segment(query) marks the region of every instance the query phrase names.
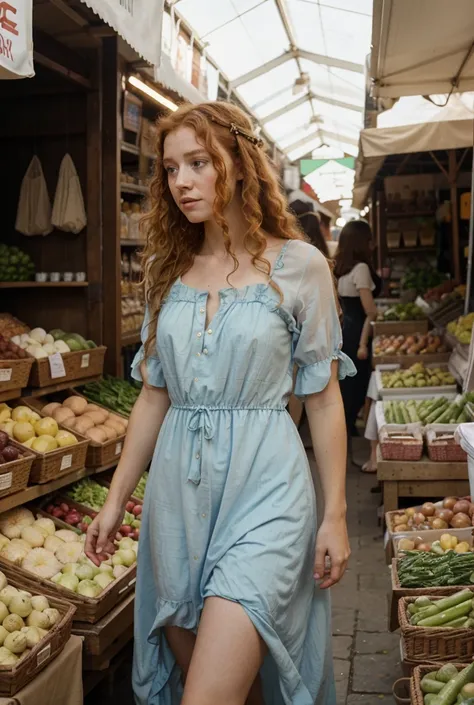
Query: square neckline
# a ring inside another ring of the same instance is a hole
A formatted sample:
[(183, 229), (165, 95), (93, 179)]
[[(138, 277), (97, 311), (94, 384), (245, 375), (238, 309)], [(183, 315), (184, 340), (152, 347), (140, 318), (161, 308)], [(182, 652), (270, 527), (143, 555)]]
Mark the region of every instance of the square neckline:
[[(223, 293), (231, 291), (241, 294), (252, 289), (262, 287), (265, 289), (269, 287), (276, 270), (281, 268), (283, 265), (283, 260), (290, 243), (294, 240), (288, 238), (280, 249), (280, 250), (271, 270), (268, 282), (257, 282), (239, 287), (229, 286), (220, 289), (216, 292), (219, 297)], [(175, 283), (201, 296), (204, 295), (209, 296), (209, 292), (210, 291), (191, 286), (183, 282), (181, 276), (179, 276)]]

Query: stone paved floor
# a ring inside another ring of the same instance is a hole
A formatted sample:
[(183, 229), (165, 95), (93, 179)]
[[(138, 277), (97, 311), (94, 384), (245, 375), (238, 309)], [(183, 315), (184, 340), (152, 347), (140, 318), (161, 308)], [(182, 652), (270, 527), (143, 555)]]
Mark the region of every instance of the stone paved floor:
[[(400, 677), (399, 637), (387, 631), (387, 595), (390, 584), (388, 572), (384, 559), (382, 531), (377, 522), (377, 510), (380, 494), (370, 494), (370, 490), (376, 483), (374, 476), (364, 474), (354, 467), (350, 467), (347, 480), (348, 512), (348, 523), (352, 554), (349, 568), (343, 581), (333, 589), (333, 646), (337, 693), (337, 705), (394, 705), (391, 691), (393, 682)], [(116, 671), (112, 689), (105, 683), (87, 698), (85, 705), (132, 705), (133, 701), (130, 688), (130, 659)], [(354, 453), (365, 460), (366, 449), (363, 441), (357, 440), (354, 444)]]

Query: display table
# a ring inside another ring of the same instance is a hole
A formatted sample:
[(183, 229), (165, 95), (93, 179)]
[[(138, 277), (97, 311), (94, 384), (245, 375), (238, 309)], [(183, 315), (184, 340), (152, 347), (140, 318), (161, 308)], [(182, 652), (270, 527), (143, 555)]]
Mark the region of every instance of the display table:
[(466, 462), (454, 462), (450, 463), (432, 462), (425, 455), (419, 462), (388, 461), (383, 459), (379, 447), (377, 457), (377, 478), (382, 484), (384, 511), (390, 511), (398, 509), (399, 503), (399, 497), (442, 498), (449, 496), (465, 496), (469, 494), (468, 468)]
[(31, 682), (13, 697), (0, 697), (0, 705), (83, 705), (82, 666), (82, 638), (75, 636), (71, 636), (63, 651)]

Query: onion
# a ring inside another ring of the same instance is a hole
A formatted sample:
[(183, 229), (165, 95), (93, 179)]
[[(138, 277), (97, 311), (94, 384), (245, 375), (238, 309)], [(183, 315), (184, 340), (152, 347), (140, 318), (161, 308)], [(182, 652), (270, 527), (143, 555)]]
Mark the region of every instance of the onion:
[(425, 516), (423, 513), (419, 512), (415, 513), (415, 514), (413, 518), (414, 522), (415, 525), (419, 525), (425, 522)]
[(416, 549), (422, 543), (424, 543), (424, 541), (420, 536), (416, 537), (414, 541), (415, 547)]
[(410, 551), (414, 549), (415, 547), (415, 542), (409, 539), (405, 538), (399, 540), (398, 546), (398, 550), (401, 551)]
[(419, 544), (418, 543), (417, 550), (422, 551), (428, 552), (431, 551), (431, 545), (423, 542)]
[(432, 523), (433, 529), (439, 530), (442, 529), (447, 529), (448, 527), (448, 523), (442, 519), (440, 518), (435, 518)]
[(466, 513), (458, 512), (460, 513), (455, 513), (451, 521), (451, 526), (454, 528), (466, 528), (471, 526), (471, 519)]
[(453, 517), (453, 513), (451, 510), (447, 509), (440, 509), (442, 510), (437, 510), (437, 514), (436, 516), (449, 524), (449, 523)]
[(415, 507), (412, 507), (407, 509), (406, 508), (405, 512), (408, 517), (413, 517), (417, 511)]
[(393, 520), (394, 521), (394, 525), (396, 526), (400, 524), (406, 524), (408, 520), (408, 518), (406, 514), (402, 514), (400, 515), (396, 515)]
[(400, 532), (404, 532), (409, 530), (409, 529), (408, 525), (404, 524), (400, 524), (396, 526), (395, 525), (394, 531), (395, 533)]
[(456, 503), (458, 501), (456, 497), (447, 497), (443, 502), (443, 506), (444, 508), (452, 510)]
[(434, 504), (430, 502), (427, 502), (422, 505), (420, 512), (426, 517), (433, 516), (435, 512), (436, 508)]
[(452, 510), (454, 514), (461, 513), (468, 515), (469, 514), (470, 506), (471, 506), (469, 501), (465, 500), (458, 500), (460, 501), (456, 502)]

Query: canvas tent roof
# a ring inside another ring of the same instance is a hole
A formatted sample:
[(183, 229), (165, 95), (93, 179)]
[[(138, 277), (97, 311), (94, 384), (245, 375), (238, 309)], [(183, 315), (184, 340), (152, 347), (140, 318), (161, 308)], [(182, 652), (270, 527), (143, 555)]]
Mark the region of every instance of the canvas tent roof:
[(452, 95), (446, 107), (440, 108), (419, 96), (403, 98), (389, 111), (380, 115), (378, 121), (383, 126), (364, 130), (360, 132), (359, 153), (356, 164), (355, 185), (353, 195), (353, 205), (360, 208), (364, 205), (371, 185), (384, 163), (386, 157), (390, 155), (463, 148), (473, 146), (474, 112), (474, 93), (459, 95)]

